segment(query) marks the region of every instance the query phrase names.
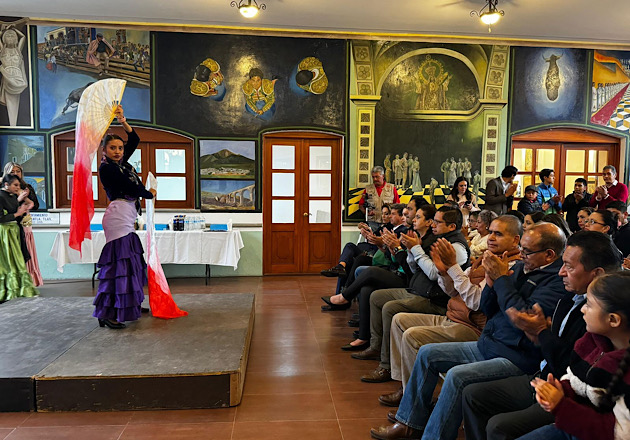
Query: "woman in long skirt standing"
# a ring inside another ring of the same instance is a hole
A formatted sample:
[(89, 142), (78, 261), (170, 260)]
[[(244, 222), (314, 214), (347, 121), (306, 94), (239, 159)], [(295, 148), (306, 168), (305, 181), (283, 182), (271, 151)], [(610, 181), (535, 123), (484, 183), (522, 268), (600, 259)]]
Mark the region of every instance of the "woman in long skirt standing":
[[(36, 287), (43, 285), (43, 280), (40, 271), (32, 227), (32, 220), (30, 214), (26, 213), (22, 219), (21, 223), (24, 233), (26, 246), (31, 257), (26, 263), (27, 269)], [(21, 165), (15, 162), (8, 162), (4, 168), (4, 175), (13, 174), (20, 178), (21, 193), (32, 202), (32, 206), (30, 210), (35, 210), (39, 209), (39, 203), (36, 192), (32, 186), (24, 181), (24, 176), (23, 169)], [(25, 198), (22, 195), (20, 197)]]
[(138, 145), (139, 138), (131, 126), (127, 123), (123, 113), (123, 109), (120, 105), (116, 111), (116, 117), (127, 133), (126, 143), (117, 135), (107, 133), (102, 142), (103, 156), (99, 171), (99, 177), (111, 202), (107, 208), (102, 221), (106, 242), (97, 265), (100, 269), (98, 276), (100, 281), (97, 295), (94, 301), (95, 309), (93, 316), (98, 318), (100, 326), (115, 329), (125, 328), (124, 321), (134, 321), (141, 317), (141, 305), (144, 296), (143, 287), (147, 283), (146, 265), (143, 255), (143, 248), (139, 238), (134, 231), (134, 223), (140, 208), (139, 198), (153, 198), (156, 193), (154, 189), (146, 190), (135, 170), (128, 161)]

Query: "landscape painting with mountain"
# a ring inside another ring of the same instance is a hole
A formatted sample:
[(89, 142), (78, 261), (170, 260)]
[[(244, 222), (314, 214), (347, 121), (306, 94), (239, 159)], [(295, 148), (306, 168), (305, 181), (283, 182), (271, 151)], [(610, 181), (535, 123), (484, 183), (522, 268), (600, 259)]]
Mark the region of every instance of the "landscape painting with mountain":
[(224, 179), (237, 179), (250, 180), (255, 178), (256, 160), (256, 143), (252, 141), (212, 140), (200, 140), (200, 158), (199, 165), (201, 178)]

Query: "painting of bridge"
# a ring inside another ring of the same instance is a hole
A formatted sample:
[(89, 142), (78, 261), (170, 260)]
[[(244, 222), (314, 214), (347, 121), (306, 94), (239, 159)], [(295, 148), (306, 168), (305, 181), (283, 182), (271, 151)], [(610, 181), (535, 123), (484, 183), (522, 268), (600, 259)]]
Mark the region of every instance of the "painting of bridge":
[(256, 194), (255, 181), (251, 180), (215, 180), (201, 179), (201, 207), (202, 211), (230, 210), (255, 210), (255, 200)]

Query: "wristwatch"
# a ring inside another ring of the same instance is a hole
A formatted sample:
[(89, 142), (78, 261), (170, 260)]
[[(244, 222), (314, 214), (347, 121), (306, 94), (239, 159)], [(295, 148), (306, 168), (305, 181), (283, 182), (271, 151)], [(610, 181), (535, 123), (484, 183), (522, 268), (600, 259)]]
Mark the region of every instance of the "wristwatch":
[(395, 248), (395, 253), (398, 253), (403, 251), (404, 249), (400, 246), (399, 246)]

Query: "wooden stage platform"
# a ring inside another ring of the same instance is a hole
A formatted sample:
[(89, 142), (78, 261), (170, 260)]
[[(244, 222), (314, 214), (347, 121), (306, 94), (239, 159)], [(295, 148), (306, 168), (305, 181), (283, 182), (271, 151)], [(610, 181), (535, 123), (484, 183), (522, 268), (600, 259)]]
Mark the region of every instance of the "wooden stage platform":
[(178, 305), (190, 314), (186, 317), (166, 321), (146, 315), (123, 330), (100, 328), (96, 319), (92, 317), (92, 298), (80, 297), (16, 299), (0, 305), (0, 411), (90, 411), (211, 408), (233, 406), (240, 404), (254, 320), (254, 294), (181, 294), (174, 297)]

